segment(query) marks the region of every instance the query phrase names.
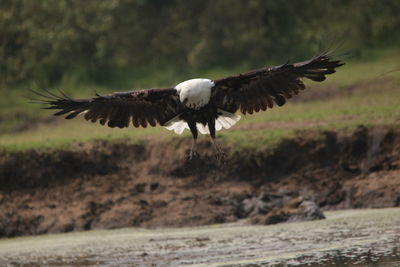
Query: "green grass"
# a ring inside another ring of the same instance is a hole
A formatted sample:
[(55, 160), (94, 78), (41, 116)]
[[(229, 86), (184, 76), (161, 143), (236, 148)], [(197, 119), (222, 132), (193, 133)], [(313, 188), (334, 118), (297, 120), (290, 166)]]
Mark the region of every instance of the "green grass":
[[(242, 116), (242, 120), (231, 130), (217, 133), (225, 142), (245, 147), (255, 148), (261, 145), (272, 145), (283, 138), (290, 137), (303, 130), (333, 130), (347, 128), (354, 128), (360, 125), (391, 125), (399, 128), (400, 122), (400, 70), (400, 54), (400, 50), (393, 49), (377, 52), (372, 52), (370, 57), (358, 59), (346, 60), (346, 65), (340, 68), (324, 82), (320, 84), (307, 82), (308, 88), (300, 94), (314, 95), (321, 91), (334, 92), (330, 97), (316, 98), (306, 101), (290, 101), (283, 107), (277, 107), (267, 111), (252, 115)], [(22, 96), (29, 94), (26, 90), (19, 88), (3, 89), (3, 96), (0, 100), (0, 149), (13, 150), (36, 148), (67, 147), (74, 142), (86, 142), (98, 139), (114, 139), (129, 138), (133, 143), (148, 137), (162, 138), (170, 138), (176, 135), (160, 127), (143, 129), (130, 128), (126, 129), (112, 129), (85, 121), (81, 118), (69, 121), (62, 119), (55, 119), (50, 122), (40, 122), (51, 117), (51, 112), (41, 109), (36, 105), (29, 104)], [(130, 78), (136, 81), (133, 88), (166, 86), (172, 85), (180, 81), (191, 77), (183, 77), (171, 70), (159, 73), (153, 81), (142, 72), (137, 73)], [(75, 86), (73, 82), (65, 81), (60, 87), (74, 97), (86, 97), (92, 95), (95, 90), (101, 94), (105, 94), (111, 91), (119, 91), (128, 90), (132, 88), (107, 88), (96, 86), (85, 85)], [(224, 70), (218, 69), (204, 72), (195, 77), (209, 77), (213, 78), (222, 77), (228, 74), (245, 70)], [(30, 121), (39, 122), (31, 124), (35, 127), (25, 127)], [(186, 131), (185, 136), (191, 135)], [(29, 86), (35, 89), (36, 85)]]

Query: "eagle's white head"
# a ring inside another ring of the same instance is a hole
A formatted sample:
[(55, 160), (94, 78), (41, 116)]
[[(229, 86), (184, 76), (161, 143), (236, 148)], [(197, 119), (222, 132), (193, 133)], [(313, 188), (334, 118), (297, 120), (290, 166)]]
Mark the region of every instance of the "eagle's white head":
[(195, 109), (199, 109), (208, 103), (210, 99), (211, 93), (211, 88), (215, 85), (213, 81), (208, 79), (196, 78), (198, 79), (193, 79), (182, 82), (175, 86), (175, 88), (179, 95), (180, 101), (190, 108)]

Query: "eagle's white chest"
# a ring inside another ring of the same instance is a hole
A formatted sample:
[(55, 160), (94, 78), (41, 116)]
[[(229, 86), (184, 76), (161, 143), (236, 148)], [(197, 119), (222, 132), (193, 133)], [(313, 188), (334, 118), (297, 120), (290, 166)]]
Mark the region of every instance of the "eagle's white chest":
[(178, 84), (174, 87), (178, 92), (180, 100), (183, 103), (189, 108), (198, 109), (202, 107), (208, 103), (210, 99), (211, 93), (211, 89), (214, 85), (214, 82), (208, 79), (191, 79)]

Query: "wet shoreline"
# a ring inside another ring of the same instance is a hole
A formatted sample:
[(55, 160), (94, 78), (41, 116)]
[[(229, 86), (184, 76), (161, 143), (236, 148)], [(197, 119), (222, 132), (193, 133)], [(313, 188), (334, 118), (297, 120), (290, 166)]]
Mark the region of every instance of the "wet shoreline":
[(189, 228), (147, 230), (136, 228), (38, 236), (6, 239), (0, 239), (0, 266), (7, 266), (125, 266), (205, 266), (304, 266), (312, 266), (336, 264), (344, 265), (349, 264), (363, 265), (371, 263), (375, 266), (395, 266), (400, 263), (400, 208), (344, 210), (326, 212), (327, 220), (292, 223), (264, 226), (249, 226), (238, 223)]

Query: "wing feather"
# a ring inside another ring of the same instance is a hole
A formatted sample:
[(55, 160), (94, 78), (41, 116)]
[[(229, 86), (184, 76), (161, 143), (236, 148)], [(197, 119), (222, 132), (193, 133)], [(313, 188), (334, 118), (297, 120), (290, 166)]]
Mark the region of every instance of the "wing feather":
[(128, 127), (131, 122), (134, 127), (146, 127), (149, 125), (154, 127), (158, 124), (163, 125), (169, 120), (181, 113), (184, 107), (180, 104), (178, 94), (174, 88), (161, 88), (159, 89), (151, 89), (118, 93), (114, 93), (107, 96), (101, 96), (96, 94), (96, 97), (85, 99), (74, 99), (67, 97), (64, 93), (60, 96), (48, 91), (41, 92), (33, 91), (39, 97), (38, 101), (46, 105), (45, 109), (58, 110), (53, 115), (60, 116), (65, 116), (66, 119), (72, 119), (83, 113), (86, 120), (93, 122), (98, 122), (103, 125), (107, 124), (110, 127), (117, 127), (121, 128)]
[(345, 64), (339, 60), (332, 60), (328, 54), (322, 54), (305, 61), (292, 64), (287, 63), (282, 65), (271, 67), (267, 67), (227, 77), (220, 79), (214, 80), (215, 86), (212, 93), (212, 99), (216, 106), (224, 110), (228, 108), (225, 99), (233, 99), (234, 106), (230, 105), (230, 112), (235, 112), (239, 109), (243, 114), (257, 112), (273, 107), (274, 103), (280, 106), (284, 105), (288, 99), (299, 93), (300, 91), (306, 89), (302, 79), (306, 78), (317, 82), (321, 82), (325, 80), (327, 75), (335, 73), (335, 69)]

